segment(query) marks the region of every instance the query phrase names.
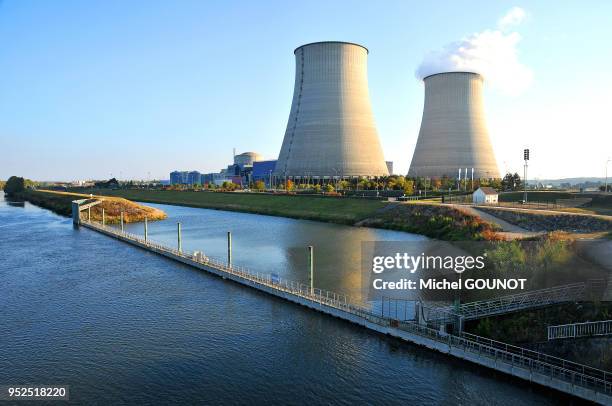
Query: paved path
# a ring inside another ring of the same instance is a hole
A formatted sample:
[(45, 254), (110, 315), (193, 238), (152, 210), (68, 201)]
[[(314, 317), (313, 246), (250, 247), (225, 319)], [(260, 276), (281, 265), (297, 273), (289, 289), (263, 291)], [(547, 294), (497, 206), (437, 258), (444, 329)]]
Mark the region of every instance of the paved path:
[(463, 212), (478, 217), (485, 221), (499, 226), (503, 231), (497, 233), (508, 239), (517, 239), (530, 237), (542, 234), (541, 232), (536, 232), (530, 231), (508, 222), (490, 214), (477, 209), (476, 207), (467, 205), (451, 205), (449, 205)]

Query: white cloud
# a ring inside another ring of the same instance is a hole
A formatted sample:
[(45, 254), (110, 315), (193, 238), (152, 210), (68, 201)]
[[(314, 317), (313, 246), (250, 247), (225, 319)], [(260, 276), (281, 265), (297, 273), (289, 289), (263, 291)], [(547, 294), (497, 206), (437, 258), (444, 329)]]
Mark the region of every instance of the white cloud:
[[(448, 44), (440, 50), (428, 53), (416, 72), (417, 77), (421, 79), (432, 74), (443, 72), (464, 71), (476, 72), (482, 74), (490, 86), (506, 94), (515, 95), (520, 94), (529, 87), (533, 79), (533, 74), (531, 70), (519, 61), (518, 46), (522, 38), (517, 32), (506, 32), (499, 29), (494, 30), (486, 30), (472, 34), (460, 40)], [(500, 20), (500, 24), (517, 24), (524, 19), (525, 12), (521, 9), (514, 8)]]
[(514, 7), (508, 11), (503, 17), (499, 19), (497, 24), (499, 29), (504, 31), (514, 26), (520, 25), (526, 18), (527, 14), (525, 10), (519, 7)]

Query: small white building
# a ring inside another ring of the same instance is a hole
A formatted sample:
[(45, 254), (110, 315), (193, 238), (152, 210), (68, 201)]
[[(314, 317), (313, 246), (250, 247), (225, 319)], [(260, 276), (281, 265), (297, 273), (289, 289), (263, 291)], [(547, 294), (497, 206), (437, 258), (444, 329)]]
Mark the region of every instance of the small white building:
[(479, 187), (473, 194), (473, 204), (494, 204), (498, 203), (498, 192), (494, 189), (490, 187)]

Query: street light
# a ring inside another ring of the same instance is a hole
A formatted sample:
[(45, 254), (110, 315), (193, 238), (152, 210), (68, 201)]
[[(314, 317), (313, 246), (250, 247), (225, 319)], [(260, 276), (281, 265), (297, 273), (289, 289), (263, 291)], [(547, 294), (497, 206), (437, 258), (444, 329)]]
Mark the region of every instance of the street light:
[(524, 162), (525, 160), (524, 169), (524, 177), (523, 181), (524, 185), (524, 203), (527, 203), (527, 170), (530, 152), (529, 149), (524, 149)]

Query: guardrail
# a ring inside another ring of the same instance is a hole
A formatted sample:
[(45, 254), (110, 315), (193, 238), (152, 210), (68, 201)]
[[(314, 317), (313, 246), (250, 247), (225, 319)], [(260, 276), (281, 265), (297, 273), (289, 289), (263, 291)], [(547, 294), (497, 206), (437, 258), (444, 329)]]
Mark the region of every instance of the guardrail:
[[(93, 229), (132, 241), (161, 253), (169, 253), (177, 257), (202, 264), (253, 283), (302, 298), (312, 303), (346, 312), (364, 321), (384, 327), (401, 331), (447, 345), (449, 349), (457, 350), (476, 355), (482, 360), (486, 359), (493, 362), (490, 367), (507, 372), (498, 366), (503, 363), (514, 368), (519, 368), (532, 374), (539, 373), (551, 380), (555, 379), (604, 394), (612, 399), (612, 373), (541, 353), (467, 333), (453, 335), (415, 322), (399, 320), (372, 313), (371, 309), (353, 301), (349, 296), (317, 288), (311, 289), (309, 285), (280, 278), (267, 274), (250, 271), (246, 268), (228, 264), (220, 260), (203, 256), (199, 253), (180, 251), (127, 232), (122, 232), (116, 228), (89, 221), (80, 222)], [(581, 394), (566, 390), (566, 392), (580, 396)], [(467, 358), (454, 353), (453, 354), (461, 358)], [(415, 342), (416, 339), (404, 338)], [(479, 363), (487, 365), (484, 361)]]
[(612, 320), (603, 320), (605, 321), (586, 322), (561, 325), (548, 326), (547, 330), (548, 332), (548, 340), (585, 337), (600, 336), (612, 335)]

